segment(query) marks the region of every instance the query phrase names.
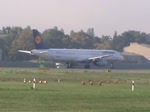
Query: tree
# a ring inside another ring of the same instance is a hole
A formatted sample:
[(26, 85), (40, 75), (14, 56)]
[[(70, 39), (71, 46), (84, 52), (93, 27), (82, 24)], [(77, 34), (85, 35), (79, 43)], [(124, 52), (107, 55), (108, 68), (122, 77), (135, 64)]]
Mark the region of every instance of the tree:
[(75, 48), (80, 48), (89, 49), (93, 48), (93, 41), (91, 37), (86, 33), (84, 31), (81, 31), (77, 32), (70, 36), (72, 37), (70, 37), (72, 42), (72, 47)]
[(119, 51), (123, 51), (123, 48), (128, 45), (126, 43), (126, 42), (124, 38), (125, 37), (119, 36), (117, 38), (113, 38), (112, 47), (113, 49)]
[(18, 36), (22, 29), (21, 27), (5, 27), (7, 28), (3, 27), (3, 34), (6, 36), (4, 38), (5, 42), (5, 46), (6, 44), (4, 51), (3, 49), (4, 60), (11, 60), (11, 53), (10, 53), (12, 46), (13, 41), (15, 41), (18, 37)]
[(9, 53), (10, 55), (10, 59), (13, 60), (18, 60), (31, 59), (31, 58), (28, 54), (24, 54), (18, 53), (18, 51), (19, 49), (24, 50), (30, 50), (34, 48), (34, 43), (32, 42), (34, 42), (32, 31), (30, 27), (26, 27), (28, 28), (23, 29), (19, 34), (18, 38), (16, 39), (12, 42), (12, 46)]
[(96, 49), (104, 49), (108, 50), (112, 49), (112, 41), (106, 41), (103, 43), (99, 44), (95, 44)]
[(149, 37), (146, 33), (142, 33), (138, 31), (128, 31), (123, 33), (120, 35), (116, 37), (118, 38), (113, 38), (113, 47), (114, 49), (119, 51), (123, 51), (123, 48), (130, 45), (131, 42), (144, 43), (148, 43)]
[(101, 40), (102, 42), (111, 41), (113, 39), (109, 36), (106, 36), (102, 35)]
[(99, 43), (95, 44), (96, 49), (112, 49), (112, 38), (110, 36), (106, 36), (102, 35), (101, 39), (101, 43)]
[(94, 32), (94, 28), (90, 28), (87, 30), (87, 34), (91, 37), (93, 38), (95, 36)]
[(72, 30), (70, 32), (70, 37), (73, 37), (76, 33)]
[(115, 31), (113, 37), (113, 38), (117, 38), (117, 31)]
[(53, 28), (55, 29), (49, 29), (44, 31), (42, 35), (43, 38), (45, 43), (46, 43), (47, 47), (52, 48), (64, 48), (63, 42), (62, 39), (66, 37), (65, 36), (63, 32), (58, 30), (59, 29)]
[(71, 39), (69, 35), (65, 35), (62, 39), (62, 41), (64, 48), (72, 48), (72, 43)]
[(148, 45), (148, 41), (147, 41), (149, 37), (146, 33), (141, 33), (136, 37), (135, 41), (138, 43), (147, 43)]

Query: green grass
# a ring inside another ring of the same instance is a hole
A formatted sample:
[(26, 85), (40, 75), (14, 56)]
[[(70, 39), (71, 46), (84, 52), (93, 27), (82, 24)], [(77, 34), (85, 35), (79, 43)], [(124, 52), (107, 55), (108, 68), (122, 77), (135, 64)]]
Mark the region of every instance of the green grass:
[[(150, 112), (150, 71), (144, 72), (118, 72), (106, 73), (105, 71), (83, 70), (57, 70), (41, 71), (37, 69), (9, 69), (1, 68), (0, 71), (0, 112)], [(23, 81), (24, 77), (27, 80), (32, 80), (34, 77), (38, 80), (47, 80), (49, 84), (36, 84), (36, 90), (32, 89), (32, 83), (28, 83), (24, 84)], [(135, 91), (131, 93), (131, 80), (135, 80)], [(102, 86), (100, 86), (97, 84), (99, 80), (103, 80), (104, 82)], [(88, 82), (92, 80), (94, 83), (93, 87)], [(81, 84), (82, 80), (86, 82), (86, 86)], [(118, 84), (114, 84), (114, 80), (118, 80)], [(58, 79), (60, 79), (60, 83), (57, 82)], [(106, 83), (109, 79), (110, 83)]]

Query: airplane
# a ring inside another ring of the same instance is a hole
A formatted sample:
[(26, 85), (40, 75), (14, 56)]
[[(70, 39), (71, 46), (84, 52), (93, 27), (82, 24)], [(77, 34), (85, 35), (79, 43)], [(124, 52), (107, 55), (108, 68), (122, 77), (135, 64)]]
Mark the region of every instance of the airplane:
[(123, 60), (123, 56), (118, 52), (114, 50), (105, 50), (87, 49), (55, 49), (53, 48), (47, 49), (42, 39), (41, 35), (39, 31), (35, 29), (33, 29), (33, 35), (34, 39), (35, 49), (34, 49), (30, 51), (22, 50), (18, 50), (19, 52), (26, 53), (33, 55), (35, 55), (41, 58), (46, 60), (50, 60), (57, 63), (65, 63), (67, 66), (67, 68), (72, 68), (75, 62), (76, 63), (85, 63), (85, 68), (90, 68), (90, 63), (92, 63), (97, 66), (100, 66), (104, 64), (108, 64), (108, 62), (112, 64), (113, 62), (117, 61), (121, 61)]

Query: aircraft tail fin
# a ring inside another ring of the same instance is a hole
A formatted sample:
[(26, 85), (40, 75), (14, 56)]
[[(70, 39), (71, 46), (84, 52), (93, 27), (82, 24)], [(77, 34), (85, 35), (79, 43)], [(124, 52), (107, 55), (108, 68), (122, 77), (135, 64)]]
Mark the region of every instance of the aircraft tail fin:
[(37, 49), (46, 49), (46, 46), (45, 46), (41, 36), (40, 32), (37, 31), (39, 30), (33, 29), (33, 34), (35, 47)]

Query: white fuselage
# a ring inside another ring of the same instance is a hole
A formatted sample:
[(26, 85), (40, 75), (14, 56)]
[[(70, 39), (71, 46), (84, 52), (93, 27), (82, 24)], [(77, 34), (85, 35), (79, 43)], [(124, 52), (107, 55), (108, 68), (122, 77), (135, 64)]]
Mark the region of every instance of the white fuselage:
[(123, 56), (118, 52), (113, 50), (100, 50), (84, 49), (46, 49), (38, 50), (40, 49), (35, 49), (31, 51), (32, 53), (32, 54), (36, 55), (41, 58), (48, 60), (51, 60), (57, 62), (82, 62), (90, 60), (88, 59), (90, 58), (100, 56), (106, 55), (110, 55), (110, 56), (105, 58), (105, 60), (123, 60)]

